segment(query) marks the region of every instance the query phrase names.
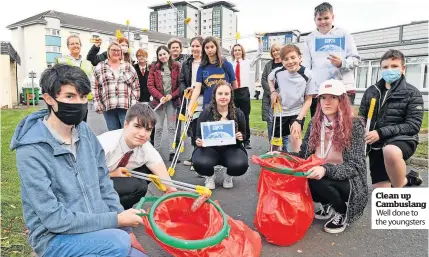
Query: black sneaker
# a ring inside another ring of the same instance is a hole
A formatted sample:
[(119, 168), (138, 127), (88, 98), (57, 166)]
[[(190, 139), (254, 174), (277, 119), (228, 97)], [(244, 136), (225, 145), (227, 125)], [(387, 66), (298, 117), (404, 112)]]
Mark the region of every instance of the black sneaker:
[(330, 219), (324, 226), (324, 230), (328, 233), (339, 233), (343, 232), (348, 224), (347, 223), (347, 215), (345, 214), (341, 214), (336, 212), (333, 218)]
[(251, 147), (249, 142), (245, 142), (244, 145), (246, 149), (252, 149), (252, 147)]
[[(175, 155), (174, 153), (170, 153), (169, 158), (170, 163), (172, 160), (173, 162), (173, 159)], [(181, 161), (179, 160), (177, 160), (177, 163), (181, 163)]]
[(423, 181), (420, 176), (418, 171), (411, 170), (406, 176), (407, 180), (407, 182), (406, 186), (410, 187), (411, 186), (419, 186), (421, 185)]
[(318, 210), (316, 210), (315, 215), (315, 219), (322, 220), (326, 220), (331, 218), (334, 213), (334, 211), (331, 204), (327, 204), (323, 205), (321, 204)]

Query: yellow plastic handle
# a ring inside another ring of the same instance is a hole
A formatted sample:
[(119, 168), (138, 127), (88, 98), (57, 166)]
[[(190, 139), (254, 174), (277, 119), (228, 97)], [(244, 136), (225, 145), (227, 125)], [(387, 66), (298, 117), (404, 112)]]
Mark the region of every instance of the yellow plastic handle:
[(282, 139), (283, 138), (279, 138), (273, 137), (271, 141), (271, 144), (277, 146), (282, 147), (283, 144)]
[(370, 104), (370, 106), (368, 114), (368, 119), (372, 119), (372, 118), (374, 111), (376, 102), (376, 98), (372, 98)]
[(176, 147), (176, 142), (173, 142), (172, 147), (172, 149), (175, 149)]
[(196, 187), (196, 192), (201, 195), (208, 195), (210, 197), (212, 195), (212, 191), (206, 187), (198, 185)]
[(275, 103), (273, 107), (274, 111), (274, 113), (281, 112), (282, 110), (280, 100), (281, 99), (277, 98)]
[(179, 120), (182, 121), (186, 121), (186, 116), (182, 114), (179, 115)]
[(167, 190), (166, 186), (161, 182), (158, 176), (151, 174), (148, 175), (148, 176), (158, 189), (164, 192)]
[(168, 172), (170, 177), (173, 177), (175, 173), (175, 169), (173, 167), (169, 167)]
[(180, 153), (183, 153), (184, 151), (185, 150), (183, 144), (180, 148)]

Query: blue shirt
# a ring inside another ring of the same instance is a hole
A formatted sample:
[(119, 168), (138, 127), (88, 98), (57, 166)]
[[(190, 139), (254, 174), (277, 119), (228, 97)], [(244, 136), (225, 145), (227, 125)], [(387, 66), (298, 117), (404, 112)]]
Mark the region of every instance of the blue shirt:
[(210, 103), (212, 96), (214, 88), (220, 80), (225, 80), (229, 83), (236, 80), (234, 70), (232, 64), (225, 60), (221, 68), (216, 64), (211, 64), (204, 66), (200, 66), (197, 71), (196, 82), (202, 83), (203, 93), (203, 102), (204, 106)]

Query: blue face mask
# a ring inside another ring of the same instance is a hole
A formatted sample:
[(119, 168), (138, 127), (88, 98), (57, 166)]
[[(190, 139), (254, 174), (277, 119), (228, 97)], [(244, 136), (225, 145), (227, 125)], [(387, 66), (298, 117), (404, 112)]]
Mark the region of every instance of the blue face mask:
[(386, 82), (390, 84), (400, 79), (401, 75), (401, 71), (398, 69), (386, 69), (388, 70), (383, 70), (381, 76), (382, 74), (382, 77)]

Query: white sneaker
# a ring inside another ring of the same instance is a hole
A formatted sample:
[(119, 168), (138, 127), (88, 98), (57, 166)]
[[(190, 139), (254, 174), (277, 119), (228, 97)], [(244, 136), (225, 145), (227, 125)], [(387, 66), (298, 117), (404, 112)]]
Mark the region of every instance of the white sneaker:
[(186, 160), (182, 163), (186, 166), (192, 166), (192, 161), (190, 160)]
[(233, 177), (228, 175), (229, 174), (225, 174), (223, 185), (224, 188), (228, 189), (233, 188)]
[(206, 187), (211, 190), (214, 190), (215, 188), (215, 175), (206, 177), (205, 183), (205, 187)]

